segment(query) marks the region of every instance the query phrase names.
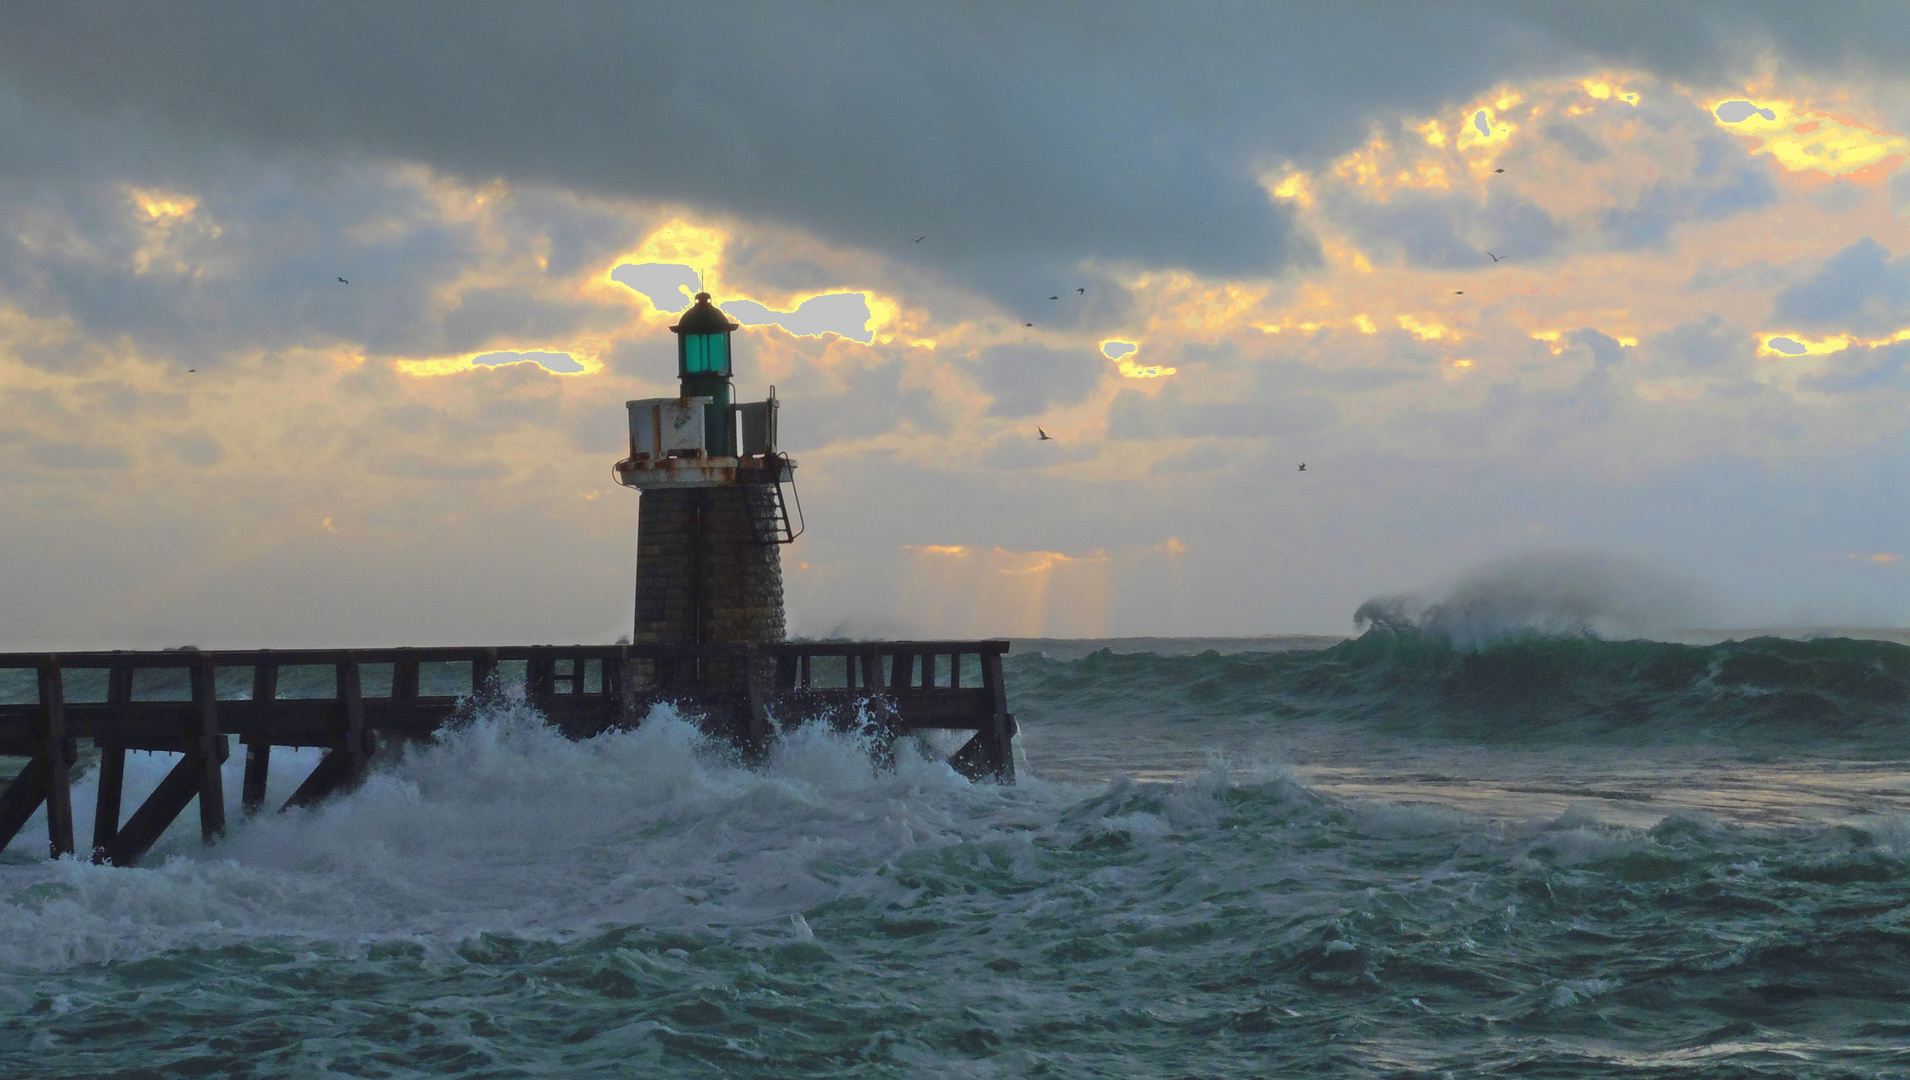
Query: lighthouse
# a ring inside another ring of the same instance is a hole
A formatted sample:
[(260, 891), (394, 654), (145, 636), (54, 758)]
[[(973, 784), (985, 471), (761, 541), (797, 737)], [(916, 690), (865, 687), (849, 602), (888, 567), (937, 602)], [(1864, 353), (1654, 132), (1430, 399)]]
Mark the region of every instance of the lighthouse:
[[(307, 806), (358, 783), (381, 745), (425, 737), (502, 689), (501, 664), (522, 665), (521, 698), (573, 738), (633, 727), (658, 703), (670, 702), (748, 755), (765, 751), (777, 725), (821, 721), (888, 740), (935, 730), (961, 736), (947, 764), (968, 777), (1013, 782), (1015, 721), (1008, 709), (1004, 640), (786, 642), (780, 548), (801, 534), (800, 503), (788, 502), (796, 463), (778, 449), (775, 388), (761, 401), (735, 402), (731, 339), (738, 327), (701, 292), (675, 325), (680, 395), (629, 402), (629, 453), (613, 467), (619, 483), (640, 492), (633, 642), (627, 644), (290, 650), (36, 653), (0, 653), (0, 671), (37, 671), (38, 702), (0, 701), (0, 755), (28, 759), (0, 793), (0, 849), (44, 806), (51, 855), (75, 853), (71, 778), (78, 739), (91, 738), (100, 757), (93, 839), (94, 861), (129, 866), (147, 853), (190, 802), (198, 801), (207, 842), (225, 830), (220, 766), (235, 734), (247, 749), (241, 804), (249, 814), (265, 805), (274, 747), (323, 748), (326, 752), (282, 806)], [(128, 818), (121, 815), (127, 750), (178, 752), (182, 758)], [(279, 696), (280, 670), (333, 667), (337, 697)], [(219, 693), (215, 672), (252, 672), (252, 693), (236, 700)], [(147, 676), (190, 682), (190, 699), (151, 697), (156, 682), (136, 693)], [(106, 695), (67, 697), (65, 671), (81, 669)], [(469, 683), (446, 688), (443, 668), (468, 669)]]
[[(633, 644), (708, 644), (782, 641), (786, 634), (780, 550), (802, 531), (791, 519), (782, 486), (793, 481), (794, 461), (777, 447), (777, 404), (772, 387), (764, 401), (734, 402), (732, 335), (739, 327), (712, 303), (709, 293), (699, 293), (671, 330), (676, 335), (680, 397), (629, 401), (629, 455), (614, 466), (618, 483), (640, 491)], [(705, 672), (703, 677), (719, 681), (736, 673)]]

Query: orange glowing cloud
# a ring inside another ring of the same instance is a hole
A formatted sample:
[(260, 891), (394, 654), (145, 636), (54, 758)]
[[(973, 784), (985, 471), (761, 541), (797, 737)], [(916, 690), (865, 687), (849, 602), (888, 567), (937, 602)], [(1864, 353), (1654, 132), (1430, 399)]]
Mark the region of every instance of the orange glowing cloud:
[(557, 348), (531, 346), (513, 349), (486, 349), (458, 356), (395, 361), (392, 366), (398, 373), (414, 377), (437, 377), (521, 363), (534, 364), (553, 374), (568, 376), (591, 375), (603, 370), (603, 364), (595, 354), (575, 347)]
[(1790, 172), (1815, 171), (1831, 177), (1841, 176), (1859, 183), (1879, 183), (1910, 156), (1910, 139), (1847, 115), (1802, 107), (1795, 102), (1765, 97), (1732, 97), (1710, 103), (1711, 112), (1721, 127), (1740, 136), (1752, 154), (1768, 155)]

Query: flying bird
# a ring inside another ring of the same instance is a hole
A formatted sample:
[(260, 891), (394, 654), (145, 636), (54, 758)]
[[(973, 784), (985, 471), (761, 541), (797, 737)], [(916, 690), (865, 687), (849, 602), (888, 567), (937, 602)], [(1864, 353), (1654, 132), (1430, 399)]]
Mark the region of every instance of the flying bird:
[(1307, 471), (1307, 466), (1305, 462), (1303, 462), (1298, 465), (1298, 471), (1303, 472)]
[(1038, 441), (1055, 441), (1052, 437), (1047, 435), (1044, 430), (1038, 427)]
[(1506, 170), (1502, 168), (1495, 169), (1495, 173), (1504, 173)]
[(1026, 327), (1032, 327), (1035, 325), (1031, 322), (1027, 322), (1023, 324)]
[(1455, 291), (1455, 295), (1462, 295), (1464, 294), (1463, 290)]
[(1048, 298), (1052, 301), (1056, 301), (1060, 298), (1057, 296), (1051, 296)]
[(196, 369), (190, 368), (189, 367), (188, 372), (189, 373), (196, 373)]
[(349, 284), (348, 280), (341, 276), (336, 279), (340, 283)]
[(1077, 294), (1081, 295), (1085, 295), (1085, 288), (1077, 288)]
[(1501, 261), (1501, 257), (1488, 251), (1484, 252), (1489, 255), (1496, 264), (1497, 261)]
[(911, 242), (919, 244), (921, 242), (925, 239), (925, 234), (924, 236), (913, 238)]

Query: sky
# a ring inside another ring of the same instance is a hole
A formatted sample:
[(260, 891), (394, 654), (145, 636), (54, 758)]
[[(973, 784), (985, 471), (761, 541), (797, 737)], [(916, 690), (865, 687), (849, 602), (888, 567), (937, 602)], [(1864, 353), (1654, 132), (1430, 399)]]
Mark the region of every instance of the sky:
[(1623, 565), (1681, 597), (1670, 623), (1719, 626), (1906, 625), (1910, 606), (1910, 21), (1886, 4), (595, 4), (42, 5), (0, 11), (0, 649), (610, 642), (630, 629), (638, 497), (610, 475), (626, 448), (624, 401), (675, 394), (672, 324), (700, 286), (735, 320), (738, 400), (777, 394), (808, 531), (783, 553), (791, 633), (812, 636), (1064, 636), (1346, 633), (1369, 598), (1449, 587), (1505, 559)]

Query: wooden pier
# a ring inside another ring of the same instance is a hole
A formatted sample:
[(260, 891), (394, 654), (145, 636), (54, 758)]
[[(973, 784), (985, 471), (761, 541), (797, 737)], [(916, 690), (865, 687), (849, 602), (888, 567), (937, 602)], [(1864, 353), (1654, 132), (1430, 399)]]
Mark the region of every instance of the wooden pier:
[[(1012, 781), (1014, 721), (1008, 711), (1001, 666), (1007, 640), (976, 641), (711, 644), (320, 650), (0, 653), (0, 668), (37, 672), (37, 701), (0, 705), (0, 755), (30, 759), (0, 797), (0, 848), (10, 842), (36, 810), (45, 804), (51, 856), (75, 853), (70, 781), (79, 739), (91, 739), (99, 751), (97, 811), (91, 849), (94, 862), (132, 866), (197, 797), (202, 838), (209, 842), (226, 830), (222, 766), (235, 735), (246, 752), (241, 805), (248, 814), (263, 809), (272, 747), (318, 747), (327, 752), (280, 809), (307, 806), (359, 782), (382, 746), (397, 740), (426, 740), (472, 702), (509, 694), (521, 683), (523, 699), (571, 738), (636, 726), (656, 703), (672, 703), (750, 756), (766, 748), (775, 726), (815, 721), (867, 728), (884, 739), (932, 729), (971, 733), (947, 761), (969, 777)], [(142, 805), (121, 819), (125, 756), (129, 749), (184, 755)]]

